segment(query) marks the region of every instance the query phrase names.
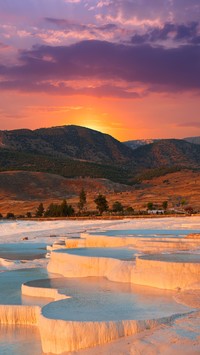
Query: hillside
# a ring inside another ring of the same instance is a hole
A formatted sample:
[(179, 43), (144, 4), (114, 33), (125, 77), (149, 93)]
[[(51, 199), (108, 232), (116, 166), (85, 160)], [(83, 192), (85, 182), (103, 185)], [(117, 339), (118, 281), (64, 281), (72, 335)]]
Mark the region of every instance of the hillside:
[(70, 125), (71, 126), (66, 126), (38, 129), (33, 131), (26, 129), (7, 131), (0, 131), (0, 147), (8, 150), (43, 155), (48, 155), (55, 158), (69, 158), (81, 160), (90, 161), (97, 163), (110, 164), (120, 164), (125, 163), (132, 158), (132, 150), (109, 135), (90, 129), (82, 127)]
[(133, 158), (135, 163), (139, 170), (146, 169), (153, 169), (161, 167), (172, 167), (176, 166), (180, 167), (199, 168), (200, 166), (200, 145), (190, 143), (183, 140), (169, 139), (171, 140), (161, 140), (156, 142), (152, 144), (145, 145), (133, 150)]
[[(162, 139), (140, 139), (138, 140), (131, 140), (123, 142), (124, 144), (134, 150), (134, 149), (138, 149), (136, 148), (149, 144), (154, 143)], [(187, 137), (182, 139), (190, 143), (196, 144), (200, 144), (200, 137)]]
[(191, 206), (195, 209), (200, 211), (200, 201), (199, 197), (200, 185), (200, 172), (193, 172), (189, 170), (183, 170), (181, 171), (167, 174), (163, 177), (156, 177), (150, 180), (146, 180), (132, 187), (114, 183), (105, 179), (96, 179), (86, 178), (68, 179), (55, 175), (43, 173), (19, 172), (10, 172), (0, 173), (0, 212), (4, 214), (8, 212), (13, 212), (16, 214), (24, 214), (29, 211), (34, 213), (40, 201), (42, 201), (46, 207), (52, 202), (60, 201), (64, 198), (73, 205), (76, 210), (80, 191), (83, 187), (87, 193), (87, 207), (90, 211), (95, 209), (94, 198), (99, 192), (105, 194), (110, 206), (116, 201), (120, 201), (126, 207), (130, 206), (137, 210), (145, 210), (148, 202), (152, 202), (161, 206), (163, 201), (167, 200), (169, 204), (169, 208), (178, 206), (180, 207), (181, 201), (185, 201), (184, 207)]
[(100, 190), (104, 193), (120, 192), (131, 188), (125, 185), (112, 182), (107, 179), (100, 179), (84, 178), (68, 179), (57, 175), (45, 173), (37, 172), (10, 171), (6, 172), (0, 172), (0, 192), (1, 198), (6, 197), (10, 199), (17, 200), (45, 200), (47, 197), (51, 199), (60, 198), (58, 199), (67, 198), (78, 195), (83, 187), (87, 192), (94, 192)]
[(34, 130), (0, 131), (0, 212), (5, 213), (9, 211), (19, 214), (34, 211), (41, 200), (46, 206), (53, 201), (59, 201), (65, 198), (77, 208), (79, 194), (82, 187), (87, 191), (89, 209), (95, 209), (94, 198), (97, 193), (105, 193), (111, 206), (117, 200), (121, 201), (124, 205), (142, 209), (149, 200), (158, 204), (167, 199), (171, 206), (175, 206), (180, 199), (184, 198), (196, 208), (200, 210), (199, 194), (200, 168), (200, 145), (191, 143), (184, 140), (159, 140), (139, 147), (133, 150), (109, 136), (86, 128), (73, 126)]
[(139, 140), (131, 140), (123, 142), (125, 145), (132, 149), (133, 149), (133, 150), (145, 145), (157, 142), (160, 139), (143, 139)]
[(170, 172), (178, 171), (183, 168), (200, 169), (200, 145), (190, 143), (184, 140), (169, 139), (163, 140), (158, 140), (153, 143), (143, 145), (133, 150), (110, 136), (90, 129), (76, 126), (65, 126), (34, 130), (36, 131), (26, 130), (0, 131), (0, 172), (7, 171), (16, 171), (20, 170), (32, 172), (40, 172), (56, 174), (66, 178), (86, 177), (97, 178), (105, 178), (119, 183), (128, 184), (133, 184), (142, 180), (164, 175)]
[(183, 139), (186, 140), (188, 142), (195, 144), (200, 144), (200, 137), (188, 137)]
[(185, 203), (183, 207), (191, 206), (198, 211), (200, 211), (200, 201), (199, 197), (200, 185), (200, 171), (183, 170), (176, 172), (167, 174), (164, 176), (156, 177), (150, 180), (144, 180), (139, 184), (135, 185), (134, 189), (127, 192), (118, 193), (109, 195), (109, 201), (111, 206), (115, 200), (119, 200), (122, 203), (127, 206), (131, 206), (136, 209), (145, 209), (148, 202), (152, 202), (161, 206), (163, 201), (167, 200), (168, 202), (169, 208), (181, 207), (181, 202), (184, 201)]
[(78, 178), (71, 179), (52, 174), (37, 172), (15, 171), (0, 172), (0, 212), (5, 213), (11, 211), (17, 214), (30, 211), (34, 212), (41, 201), (47, 206), (49, 204), (53, 201), (60, 201), (63, 199), (71, 200), (75, 199), (77, 201), (73, 206), (77, 209), (78, 197), (82, 188), (84, 188), (89, 199), (94, 199), (94, 196), (100, 192), (104, 194), (119, 193), (126, 191), (131, 191), (132, 187), (121, 184), (115, 183), (107, 179)]
[(17, 171), (19, 170), (37, 172), (43, 172), (60, 175), (61, 176), (71, 178), (82, 176), (82, 177), (103, 178), (110, 179), (117, 182), (126, 183), (127, 179), (127, 171), (115, 165), (98, 164), (93, 162), (81, 161), (59, 157), (59, 158), (52, 157), (52, 156), (29, 153), (18, 152), (13, 150), (8, 151), (4, 149), (0, 149), (0, 171)]

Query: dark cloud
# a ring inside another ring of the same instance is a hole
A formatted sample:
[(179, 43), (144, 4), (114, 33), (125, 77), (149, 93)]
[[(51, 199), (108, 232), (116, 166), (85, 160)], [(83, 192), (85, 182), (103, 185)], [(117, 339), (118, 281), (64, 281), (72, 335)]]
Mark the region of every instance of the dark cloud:
[[(140, 83), (151, 90), (155, 90), (169, 92), (174, 91), (200, 89), (200, 79), (198, 73), (200, 73), (200, 46), (191, 45), (183, 45), (177, 48), (173, 48), (153, 47), (149, 45), (142, 45), (136, 46), (115, 44), (103, 41), (83, 41), (73, 45), (53, 47), (49, 46), (41, 46), (35, 47), (28, 51), (22, 51), (20, 57), (21, 65), (16, 65), (12, 67), (0, 66), (0, 74), (2, 78), (0, 85), (0, 89), (15, 89), (25, 91), (36, 91), (57, 92), (61, 94), (92, 94), (98, 96), (112, 96), (133, 97), (138, 95), (134, 92), (130, 92), (131, 85), (136, 86)], [(69, 86), (68, 81), (85, 80), (111, 81), (107, 87), (103, 84), (93, 88), (74, 89)], [(121, 81), (127, 83), (127, 89), (114, 84)]]
[(176, 26), (176, 34), (175, 38), (176, 40), (189, 39), (189, 40), (192, 39), (197, 36), (198, 32), (198, 24), (197, 22), (193, 22), (187, 25), (184, 25), (184, 24)]
[(47, 22), (57, 26), (58, 27), (66, 30), (81, 31), (90, 31), (88, 32), (96, 31), (100, 31), (104, 32), (105, 31), (107, 32), (116, 30), (119, 27), (115, 24), (109, 23), (107, 23), (103, 25), (88, 24), (74, 23), (65, 19), (49, 18), (45, 18), (45, 22), (46, 20)]
[(60, 28), (67, 30), (87, 30), (88, 26), (83, 24), (75, 23), (72, 22), (66, 19), (48, 18), (43, 19), (47, 22)]
[(170, 39), (176, 42), (184, 41), (185, 42), (192, 43), (196, 43), (197, 39), (199, 38), (198, 31), (199, 23), (197, 22), (192, 22), (188, 24), (183, 24), (165, 23), (163, 27), (161, 28), (150, 28), (146, 33), (142, 35), (136, 34), (131, 38), (131, 42), (134, 44), (149, 43), (156, 42), (165, 41)]
[(56, 86), (48, 82), (42, 82), (38, 83), (34, 82), (28, 82), (25, 80), (12, 80), (8, 81), (0, 81), (0, 90), (17, 90), (25, 92), (42, 92), (55, 95), (67, 95), (65, 96), (81, 95), (92, 96), (101, 98), (102, 97), (116, 97), (130, 99), (142, 97), (136, 92), (132, 91), (128, 91), (124, 88), (118, 87), (111, 84), (109, 85), (102, 85), (95, 87), (86, 87), (83, 89), (77, 88), (73, 88), (67, 85), (66, 83), (62, 82), (56, 85)]

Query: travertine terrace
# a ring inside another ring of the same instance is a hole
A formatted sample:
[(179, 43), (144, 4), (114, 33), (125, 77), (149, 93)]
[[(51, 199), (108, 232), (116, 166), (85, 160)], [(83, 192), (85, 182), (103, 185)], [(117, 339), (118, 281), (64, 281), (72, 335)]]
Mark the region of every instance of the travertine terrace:
[[(199, 233), (195, 233), (168, 235), (124, 235), (119, 233), (113, 236), (104, 234), (82, 232), (79, 237), (56, 239), (52, 246), (47, 248), (51, 254), (47, 267), (49, 278), (24, 282), (21, 287), (22, 298), (28, 297), (30, 304), (0, 305), (0, 324), (8, 324), (38, 327), (40, 334), (43, 353), (61, 354), (74, 351), (78, 352), (82, 349), (93, 348), (127, 336), (131, 336), (149, 329), (154, 329), (164, 324), (171, 324), (178, 319), (194, 313), (199, 306), (200, 270)], [(36, 299), (46, 300), (43, 305), (37, 305)], [(123, 309), (123, 301), (126, 306)]]

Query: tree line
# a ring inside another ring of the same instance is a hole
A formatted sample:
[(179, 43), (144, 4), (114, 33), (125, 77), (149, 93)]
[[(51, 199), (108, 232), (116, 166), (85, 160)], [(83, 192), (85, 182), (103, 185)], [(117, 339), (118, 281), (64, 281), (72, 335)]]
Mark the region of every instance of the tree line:
[[(73, 216), (75, 215), (75, 211), (71, 204), (70, 206), (65, 199), (64, 199), (61, 204), (53, 203), (52, 203), (48, 206), (46, 210), (45, 209), (43, 203), (40, 203), (36, 211), (35, 216), (36, 217), (38, 218), (43, 217), (68, 217)], [(109, 206), (107, 200), (105, 196), (101, 194), (97, 194), (99, 195), (94, 199), (98, 213), (101, 215), (109, 210)], [(79, 201), (77, 206), (78, 208), (78, 215), (82, 215), (87, 212), (86, 211), (87, 200), (86, 193), (84, 189), (82, 189), (79, 196)], [(114, 212), (118, 212), (123, 211), (123, 207), (120, 202), (116, 201), (114, 205), (113, 203)]]
[[(36, 210), (35, 213), (29, 212), (26, 213), (26, 216), (22, 215), (16, 217), (22, 218), (25, 217), (30, 218), (34, 217), (39, 218), (61, 217), (84, 216), (97, 215), (101, 215), (105, 212), (111, 212), (117, 214), (122, 214), (124, 213), (130, 215), (134, 213), (134, 209), (131, 207), (125, 208), (119, 201), (115, 201), (112, 206), (112, 208), (109, 208), (109, 205), (105, 195), (99, 193), (94, 200), (96, 207), (96, 212), (87, 210), (87, 197), (86, 193), (84, 189), (82, 189), (79, 195), (79, 201), (77, 205), (77, 210), (74, 209), (71, 204), (67, 203), (66, 198), (60, 203), (50, 203), (48, 207), (45, 209), (44, 205), (41, 201)], [(14, 214), (9, 212), (6, 216), (7, 219), (11, 219), (16, 218)], [(0, 218), (3, 218), (2, 214), (0, 212)]]
[[(145, 211), (135, 211), (131, 206), (127, 207), (123, 206), (121, 202), (117, 201), (113, 203), (110, 209), (106, 196), (100, 193), (98, 195), (94, 200), (94, 202), (96, 205), (96, 211), (87, 211), (87, 197), (86, 193), (84, 189), (81, 189), (79, 196), (79, 201), (77, 205), (78, 210), (75, 211), (74, 207), (70, 204), (67, 203), (66, 198), (60, 203), (50, 203), (46, 210), (42, 202), (38, 206), (35, 213), (27, 212), (26, 216), (22, 215), (16, 216), (19, 218), (24, 218), (24, 217), (30, 218), (34, 217), (39, 218), (63, 217), (84, 216), (101, 215), (107, 212), (116, 215), (121, 215), (148, 214), (148, 211), (156, 210), (160, 213), (160, 208), (152, 202), (147, 203)], [(168, 201), (163, 201), (161, 207), (164, 213), (170, 212), (168, 209)], [(189, 207), (184, 208), (186, 213), (190, 214), (194, 213), (193, 207)], [(7, 219), (11, 219), (15, 218), (15, 214), (8, 212), (6, 216)], [(0, 218), (3, 218), (3, 216), (0, 212)], [(181, 204), (183, 207), (183, 203), (181, 199)]]

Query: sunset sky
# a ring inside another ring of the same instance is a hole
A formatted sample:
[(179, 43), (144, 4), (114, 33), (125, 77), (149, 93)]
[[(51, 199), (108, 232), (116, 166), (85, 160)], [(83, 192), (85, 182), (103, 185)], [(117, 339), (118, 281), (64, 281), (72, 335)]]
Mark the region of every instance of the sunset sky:
[(89, 127), (112, 135), (121, 141), (144, 138), (180, 138), (200, 135), (200, 0), (0, 0), (0, 129), (34, 128), (74, 124)]

